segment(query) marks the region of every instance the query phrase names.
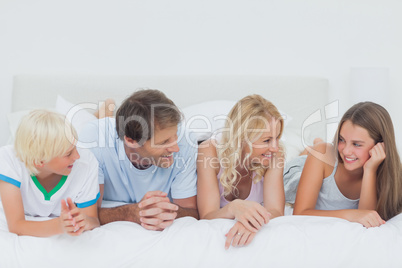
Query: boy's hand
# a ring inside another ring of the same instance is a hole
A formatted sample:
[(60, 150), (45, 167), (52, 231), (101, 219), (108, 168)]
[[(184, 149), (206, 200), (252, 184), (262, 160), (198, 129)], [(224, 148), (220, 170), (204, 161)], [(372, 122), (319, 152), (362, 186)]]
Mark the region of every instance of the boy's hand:
[(85, 229), (87, 223), (86, 216), (85, 214), (81, 213), (81, 210), (72, 202), (71, 198), (67, 198), (67, 204), (65, 200), (61, 200), (61, 213), (60, 215), (61, 225), (64, 232), (72, 236), (77, 236), (81, 234)]

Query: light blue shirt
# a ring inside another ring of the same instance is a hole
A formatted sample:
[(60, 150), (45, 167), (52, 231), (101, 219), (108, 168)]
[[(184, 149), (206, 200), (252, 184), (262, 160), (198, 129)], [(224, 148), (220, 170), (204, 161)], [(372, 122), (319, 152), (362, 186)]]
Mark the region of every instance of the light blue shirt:
[(89, 148), (93, 152), (99, 163), (99, 183), (104, 185), (104, 194), (103, 199), (106, 200), (130, 203), (138, 203), (148, 191), (154, 191), (159, 190), (168, 193), (170, 198), (177, 199), (181, 199), (195, 196), (197, 192), (196, 183), (197, 178), (196, 171), (197, 143), (193, 140), (189, 140), (189, 135), (179, 127), (178, 130), (178, 144), (180, 151), (174, 154), (174, 163), (168, 168), (164, 168), (153, 166), (145, 170), (140, 170), (134, 167), (125, 153), (123, 141), (119, 139), (115, 126), (115, 119), (111, 118), (103, 118), (103, 119), (92, 121), (85, 126), (80, 133), (78, 146)]

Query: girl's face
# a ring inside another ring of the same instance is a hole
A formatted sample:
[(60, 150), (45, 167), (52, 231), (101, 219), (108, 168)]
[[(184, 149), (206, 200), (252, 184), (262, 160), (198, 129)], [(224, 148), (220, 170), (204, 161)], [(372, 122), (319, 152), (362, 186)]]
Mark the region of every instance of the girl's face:
[(339, 137), (338, 146), (339, 155), (343, 161), (345, 168), (350, 171), (358, 169), (363, 167), (366, 162), (370, 157), (369, 152), (373, 147), (375, 145), (375, 141), (370, 137), (367, 130), (357, 125), (354, 125), (350, 120), (346, 120), (343, 124), (341, 128)]
[(77, 150), (75, 144), (65, 155), (60, 157), (56, 157), (50, 160), (49, 162), (45, 163), (42, 169), (55, 174), (64, 175), (66, 176), (70, 174), (73, 167), (74, 162), (78, 159), (80, 158), (80, 156)]
[[(281, 127), (281, 122), (275, 118), (271, 118), (267, 126), (261, 133), (258, 139), (252, 142), (252, 152), (249, 159), (250, 159), (251, 163), (256, 164), (260, 164), (264, 166), (269, 166), (272, 160), (275, 155), (279, 150), (279, 139)], [(245, 153), (249, 153), (249, 147), (245, 145)]]

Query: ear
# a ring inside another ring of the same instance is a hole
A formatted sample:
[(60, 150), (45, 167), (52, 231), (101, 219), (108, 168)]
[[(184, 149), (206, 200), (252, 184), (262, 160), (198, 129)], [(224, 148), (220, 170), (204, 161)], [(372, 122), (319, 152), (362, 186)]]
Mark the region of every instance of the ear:
[(132, 139), (132, 138), (125, 136), (124, 137), (124, 141), (127, 147), (128, 146), (130, 148), (137, 148), (141, 147), (137, 141)]
[(44, 167), (45, 164), (44, 161), (40, 161), (40, 163), (39, 164), (35, 163), (34, 162), (34, 166), (38, 168), (39, 167), (40, 168)]

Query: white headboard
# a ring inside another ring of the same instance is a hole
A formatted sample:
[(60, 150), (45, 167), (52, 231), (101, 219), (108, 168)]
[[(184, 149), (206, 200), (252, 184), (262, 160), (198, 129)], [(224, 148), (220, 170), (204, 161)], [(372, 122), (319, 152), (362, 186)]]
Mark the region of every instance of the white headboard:
[(271, 101), (298, 121), (305, 118), (328, 102), (328, 82), (326, 78), (282, 76), (151, 76), (83, 75), (18, 75), (14, 77), (12, 110), (17, 111), (25, 109), (49, 107), (53, 107), (58, 94), (73, 103), (92, 102), (96, 103), (109, 97), (113, 98), (119, 103), (126, 97), (139, 88), (149, 88), (161, 90), (180, 107), (183, 108), (189, 105), (209, 100), (237, 100), (249, 94), (259, 94)]
[[(254, 94), (259, 94), (271, 101), (281, 110), (293, 117), (286, 129), (293, 129), (299, 137), (303, 128), (303, 133), (308, 132), (303, 139), (308, 144), (312, 144), (312, 139), (318, 136), (325, 139), (325, 122), (316, 123), (306, 129), (302, 127), (307, 118), (319, 109), (323, 110), (328, 101), (328, 80), (324, 78), (314, 77), (280, 76), (233, 75), (211, 76), (207, 75), (187, 76), (131, 76), (109, 75), (16, 75), (14, 79), (12, 106), (12, 112), (35, 108), (54, 108), (56, 101), (57, 95), (61, 95), (64, 99), (75, 104), (84, 103), (98, 103), (108, 98), (114, 98), (118, 104), (137, 89), (143, 88), (160, 89), (182, 109), (190, 105), (212, 100), (231, 100), (236, 101), (247, 95)], [(300, 138), (297, 147), (302, 149)]]

